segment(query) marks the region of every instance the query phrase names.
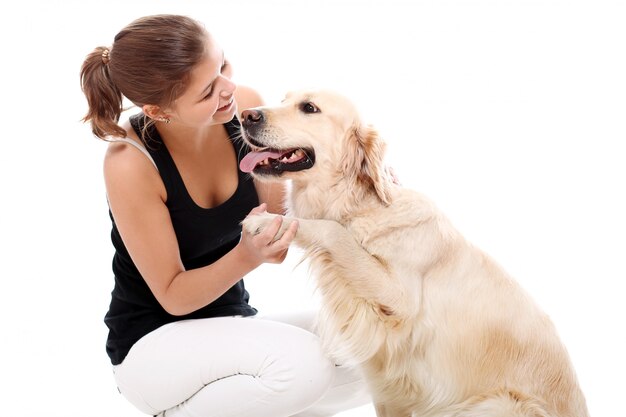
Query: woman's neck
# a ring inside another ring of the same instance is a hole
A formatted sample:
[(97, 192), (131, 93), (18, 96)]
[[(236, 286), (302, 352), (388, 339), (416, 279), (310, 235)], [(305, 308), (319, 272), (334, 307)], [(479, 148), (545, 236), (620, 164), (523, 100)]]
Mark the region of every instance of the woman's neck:
[(195, 128), (177, 125), (159, 124), (157, 127), (159, 134), (166, 145), (171, 152), (182, 153), (197, 153), (215, 145), (216, 140), (210, 140), (224, 133), (224, 127), (220, 124), (211, 125), (200, 128)]

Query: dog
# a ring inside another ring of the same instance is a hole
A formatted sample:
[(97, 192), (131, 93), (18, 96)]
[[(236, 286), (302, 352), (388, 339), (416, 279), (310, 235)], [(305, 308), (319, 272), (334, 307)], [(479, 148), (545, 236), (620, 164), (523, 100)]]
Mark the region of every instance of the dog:
[[(493, 259), (467, 241), (429, 199), (417, 192), (395, 184), (384, 165), (385, 144), (374, 127), (363, 123), (353, 102), (333, 91), (302, 91), (288, 94), (279, 106), (251, 108), (242, 112), (242, 137), (252, 150), (240, 162), (240, 168), (261, 181), (291, 181), (287, 213), (276, 240), (295, 218), (299, 224), (294, 243), (304, 250), (321, 295), (318, 331), (324, 347), (336, 360), (359, 363), (370, 388), (378, 417), (586, 417), (589, 413), (570, 359), (551, 321), (525, 292)], [(241, 224), (248, 233), (260, 233), (276, 215), (267, 212), (247, 217)]]

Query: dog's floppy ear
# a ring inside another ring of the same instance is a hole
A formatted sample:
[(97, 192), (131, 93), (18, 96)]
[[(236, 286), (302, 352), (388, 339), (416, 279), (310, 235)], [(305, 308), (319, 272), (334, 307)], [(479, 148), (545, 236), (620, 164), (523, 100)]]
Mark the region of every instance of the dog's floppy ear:
[(364, 126), (359, 124), (351, 128), (346, 139), (346, 147), (343, 158), (343, 170), (346, 175), (356, 175), (355, 180), (363, 182), (368, 186), (373, 187), (380, 200), (386, 205), (391, 204), (390, 185), (390, 181), (386, 174), (384, 163), (383, 161), (385, 149), (385, 142), (380, 138), (376, 129), (370, 125)]

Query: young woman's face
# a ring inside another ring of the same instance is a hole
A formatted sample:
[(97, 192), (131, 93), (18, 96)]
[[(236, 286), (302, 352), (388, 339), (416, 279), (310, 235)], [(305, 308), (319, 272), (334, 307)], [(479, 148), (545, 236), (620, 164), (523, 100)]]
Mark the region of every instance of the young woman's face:
[(237, 111), (237, 107), (234, 98), (236, 86), (230, 79), (232, 72), (230, 63), (225, 60), (223, 50), (209, 37), (206, 44), (206, 53), (204, 59), (192, 70), (187, 88), (183, 94), (174, 102), (172, 110), (175, 116), (174, 118), (177, 123), (191, 127), (201, 127), (214, 124), (222, 124), (231, 120)]

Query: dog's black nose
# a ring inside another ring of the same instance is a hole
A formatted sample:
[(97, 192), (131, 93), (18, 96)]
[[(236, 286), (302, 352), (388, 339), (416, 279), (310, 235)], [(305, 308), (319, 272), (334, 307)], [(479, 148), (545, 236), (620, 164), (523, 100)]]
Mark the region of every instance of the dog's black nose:
[(249, 125), (257, 124), (263, 121), (264, 119), (263, 114), (260, 110), (250, 109), (248, 110), (244, 110), (242, 113), (242, 119), (244, 123), (244, 124)]

